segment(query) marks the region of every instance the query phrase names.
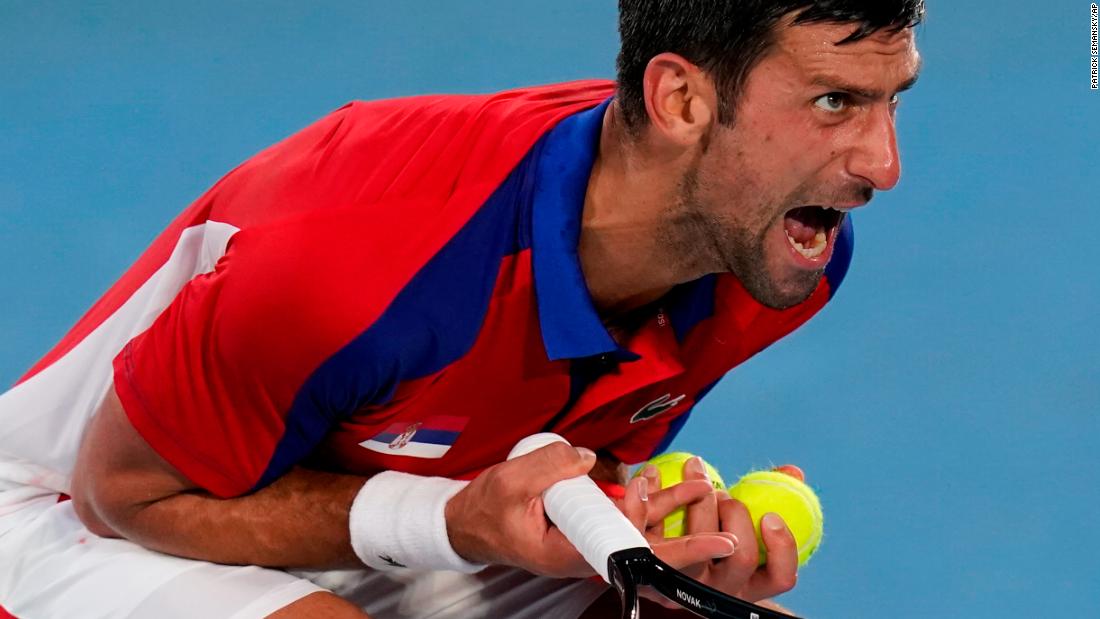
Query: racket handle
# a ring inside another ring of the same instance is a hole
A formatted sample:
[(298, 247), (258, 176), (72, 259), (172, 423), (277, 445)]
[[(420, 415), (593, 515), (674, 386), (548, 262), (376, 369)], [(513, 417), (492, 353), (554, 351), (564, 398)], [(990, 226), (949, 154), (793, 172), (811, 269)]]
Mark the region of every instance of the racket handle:
[[(588, 476), (581, 476), (557, 482), (543, 493), (544, 510), (549, 518), (604, 580), (610, 583), (608, 572), (608, 559), (612, 553), (629, 548), (649, 547), (645, 538)], [(555, 442), (569, 443), (561, 436), (551, 433), (539, 433), (521, 440), (510, 452), (509, 459), (521, 456)]]

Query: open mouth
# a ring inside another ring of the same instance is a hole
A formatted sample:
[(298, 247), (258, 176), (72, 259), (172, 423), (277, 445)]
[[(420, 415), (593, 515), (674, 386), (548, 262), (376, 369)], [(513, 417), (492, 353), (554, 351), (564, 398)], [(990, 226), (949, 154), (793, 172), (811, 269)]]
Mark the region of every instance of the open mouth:
[(785, 214), (784, 227), (788, 241), (799, 254), (808, 259), (815, 259), (825, 253), (848, 209), (836, 209), (828, 207), (812, 205), (792, 209)]

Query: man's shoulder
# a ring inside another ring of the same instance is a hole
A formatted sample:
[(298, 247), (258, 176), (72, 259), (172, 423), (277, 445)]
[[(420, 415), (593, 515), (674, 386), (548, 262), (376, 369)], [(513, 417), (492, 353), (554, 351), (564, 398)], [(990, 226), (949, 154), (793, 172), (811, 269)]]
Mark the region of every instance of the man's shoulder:
[(588, 80), (558, 84), (521, 88), (488, 94), (423, 95), (400, 98), (350, 102), (320, 122), (328, 125), (328, 135), (348, 148), (342, 151), (350, 155), (370, 157), (374, 153), (385, 152), (387, 158), (414, 158), (418, 152), (429, 152), (441, 158), (435, 169), (454, 163), (476, 172), (486, 171), (499, 173), (501, 165), (509, 170), (538, 139), (565, 117), (598, 104), (614, 94), (614, 84), (608, 81)]
[[(243, 164), (199, 202), (210, 204), (213, 217), (241, 223), (226, 263), (250, 298), (266, 298), (272, 306), (301, 307), (303, 320), (320, 319), (334, 307), (353, 308), (355, 316), (377, 315), (400, 293), (417, 273), (468, 225), (537, 141), (562, 118), (605, 100), (615, 88), (611, 82), (590, 81), (520, 89), (488, 95), (437, 95), (352, 103)], [(349, 294), (348, 289), (369, 290), (369, 294)]]
[(470, 94), (429, 94), (404, 97), (352, 101), (336, 111), (345, 110), (357, 120), (368, 122), (378, 118), (376, 114), (383, 113), (387, 123), (423, 120), (439, 120), (440, 115), (453, 114), (462, 117), (473, 115), (482, 116), (484, 120), (498, 119), (513, 115), (524, 116), (557, 115), (556, 111), (561, 109), (590, 107), (612, 95), (615, 89), (614, 81), (593, 79), (543, 85), (521, 87), (492, 93)]
[[(539, 139), (564, 118), (600, 103), (615, 92), (612, 81), (589, 80), (476, 95), (429, 95), (348, 103), (287, 138), (253, 156), (217, 184), (208, 197), (229, 197), (221, 203), (258, 212), (261, 219), (322, 205), (367, 205), (395, 201), (443, 206), (463, 220), (469, 217), (497, 183), (501, 182)], [(434, 214), (407, 208), (404, 214), (422, 221)]]
[[(218, 189), (223, 203), (260, 212), (235, 238), (229, 258), (240, 280), (269, 289), (263, 296), (301, 305), (293, 299), (315, 299), (319, 308), (356, 305), (346, 294), (347, 287), (370, 288), (376, 311), (388, 304), (425, 265), (453, 240), (477, 234), (469, 225), (545, 131), (566, 116), (604, 101), (614, 89), (610, 82), (591, 81), (528, 88), (487, 95), (434, 95), (348, 104), (328, 118), (241, 167)], [(280, 273), (276, 281), (264, 277), (268, 273)], [(482, 242), (459, 244), (481, 249)]]

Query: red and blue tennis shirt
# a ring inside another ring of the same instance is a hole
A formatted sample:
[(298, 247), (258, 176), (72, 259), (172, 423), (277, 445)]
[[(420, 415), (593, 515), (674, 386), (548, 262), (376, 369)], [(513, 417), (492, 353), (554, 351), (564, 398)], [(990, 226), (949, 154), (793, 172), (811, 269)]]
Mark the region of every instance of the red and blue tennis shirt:
[(350, 104), (240, 165), (182, 214), (19, 386), (40, 409), (54, 409), (34, 423), (53, 426), (62, 444), (36, 464), (66, 474), (80, 438), (71, 424), (81, 428), (112, 381), (131, 423), (156, 451), (197, 485), (228, 498), (266, 485), (298, 464), (366, 475), (383, 470), (466, 478), (503, 459), (518, 439), (538, 431), (554, 431), (577, 445), (606, 450), (626, 463), (642, 461), (670, 442), (698, 401), (726, 372), (801, 325), (826, 304), (843, 278), (851, 253), (851, 228), (845, 223), (834, 257), (812, 297), (783, 312), (757, 304), (732, 275), (709, 276), (674, 288), (619, 343), (609, 335), (593, 305), (576, 255), (584, 197), (613, 83), (589, 81), (519, 90), (484, 96), (437, 96)]

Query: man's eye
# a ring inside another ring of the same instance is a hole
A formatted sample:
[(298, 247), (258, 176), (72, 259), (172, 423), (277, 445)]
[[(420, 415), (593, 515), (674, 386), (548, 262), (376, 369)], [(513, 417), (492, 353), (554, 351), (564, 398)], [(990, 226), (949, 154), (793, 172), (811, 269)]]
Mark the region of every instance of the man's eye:
[(844, 110), (847, 103), (847, 96), (843, 93), (829, 93), (818, 98), (814, 101), (814, 105), (819, 108), (828, 112), (836, 113)]
[(890, 103), (891, 106), (895, 106), (895, 107), (899, 104), (900, 100), (899, 96), (898, 94), (894, 94), (891, 98)]

